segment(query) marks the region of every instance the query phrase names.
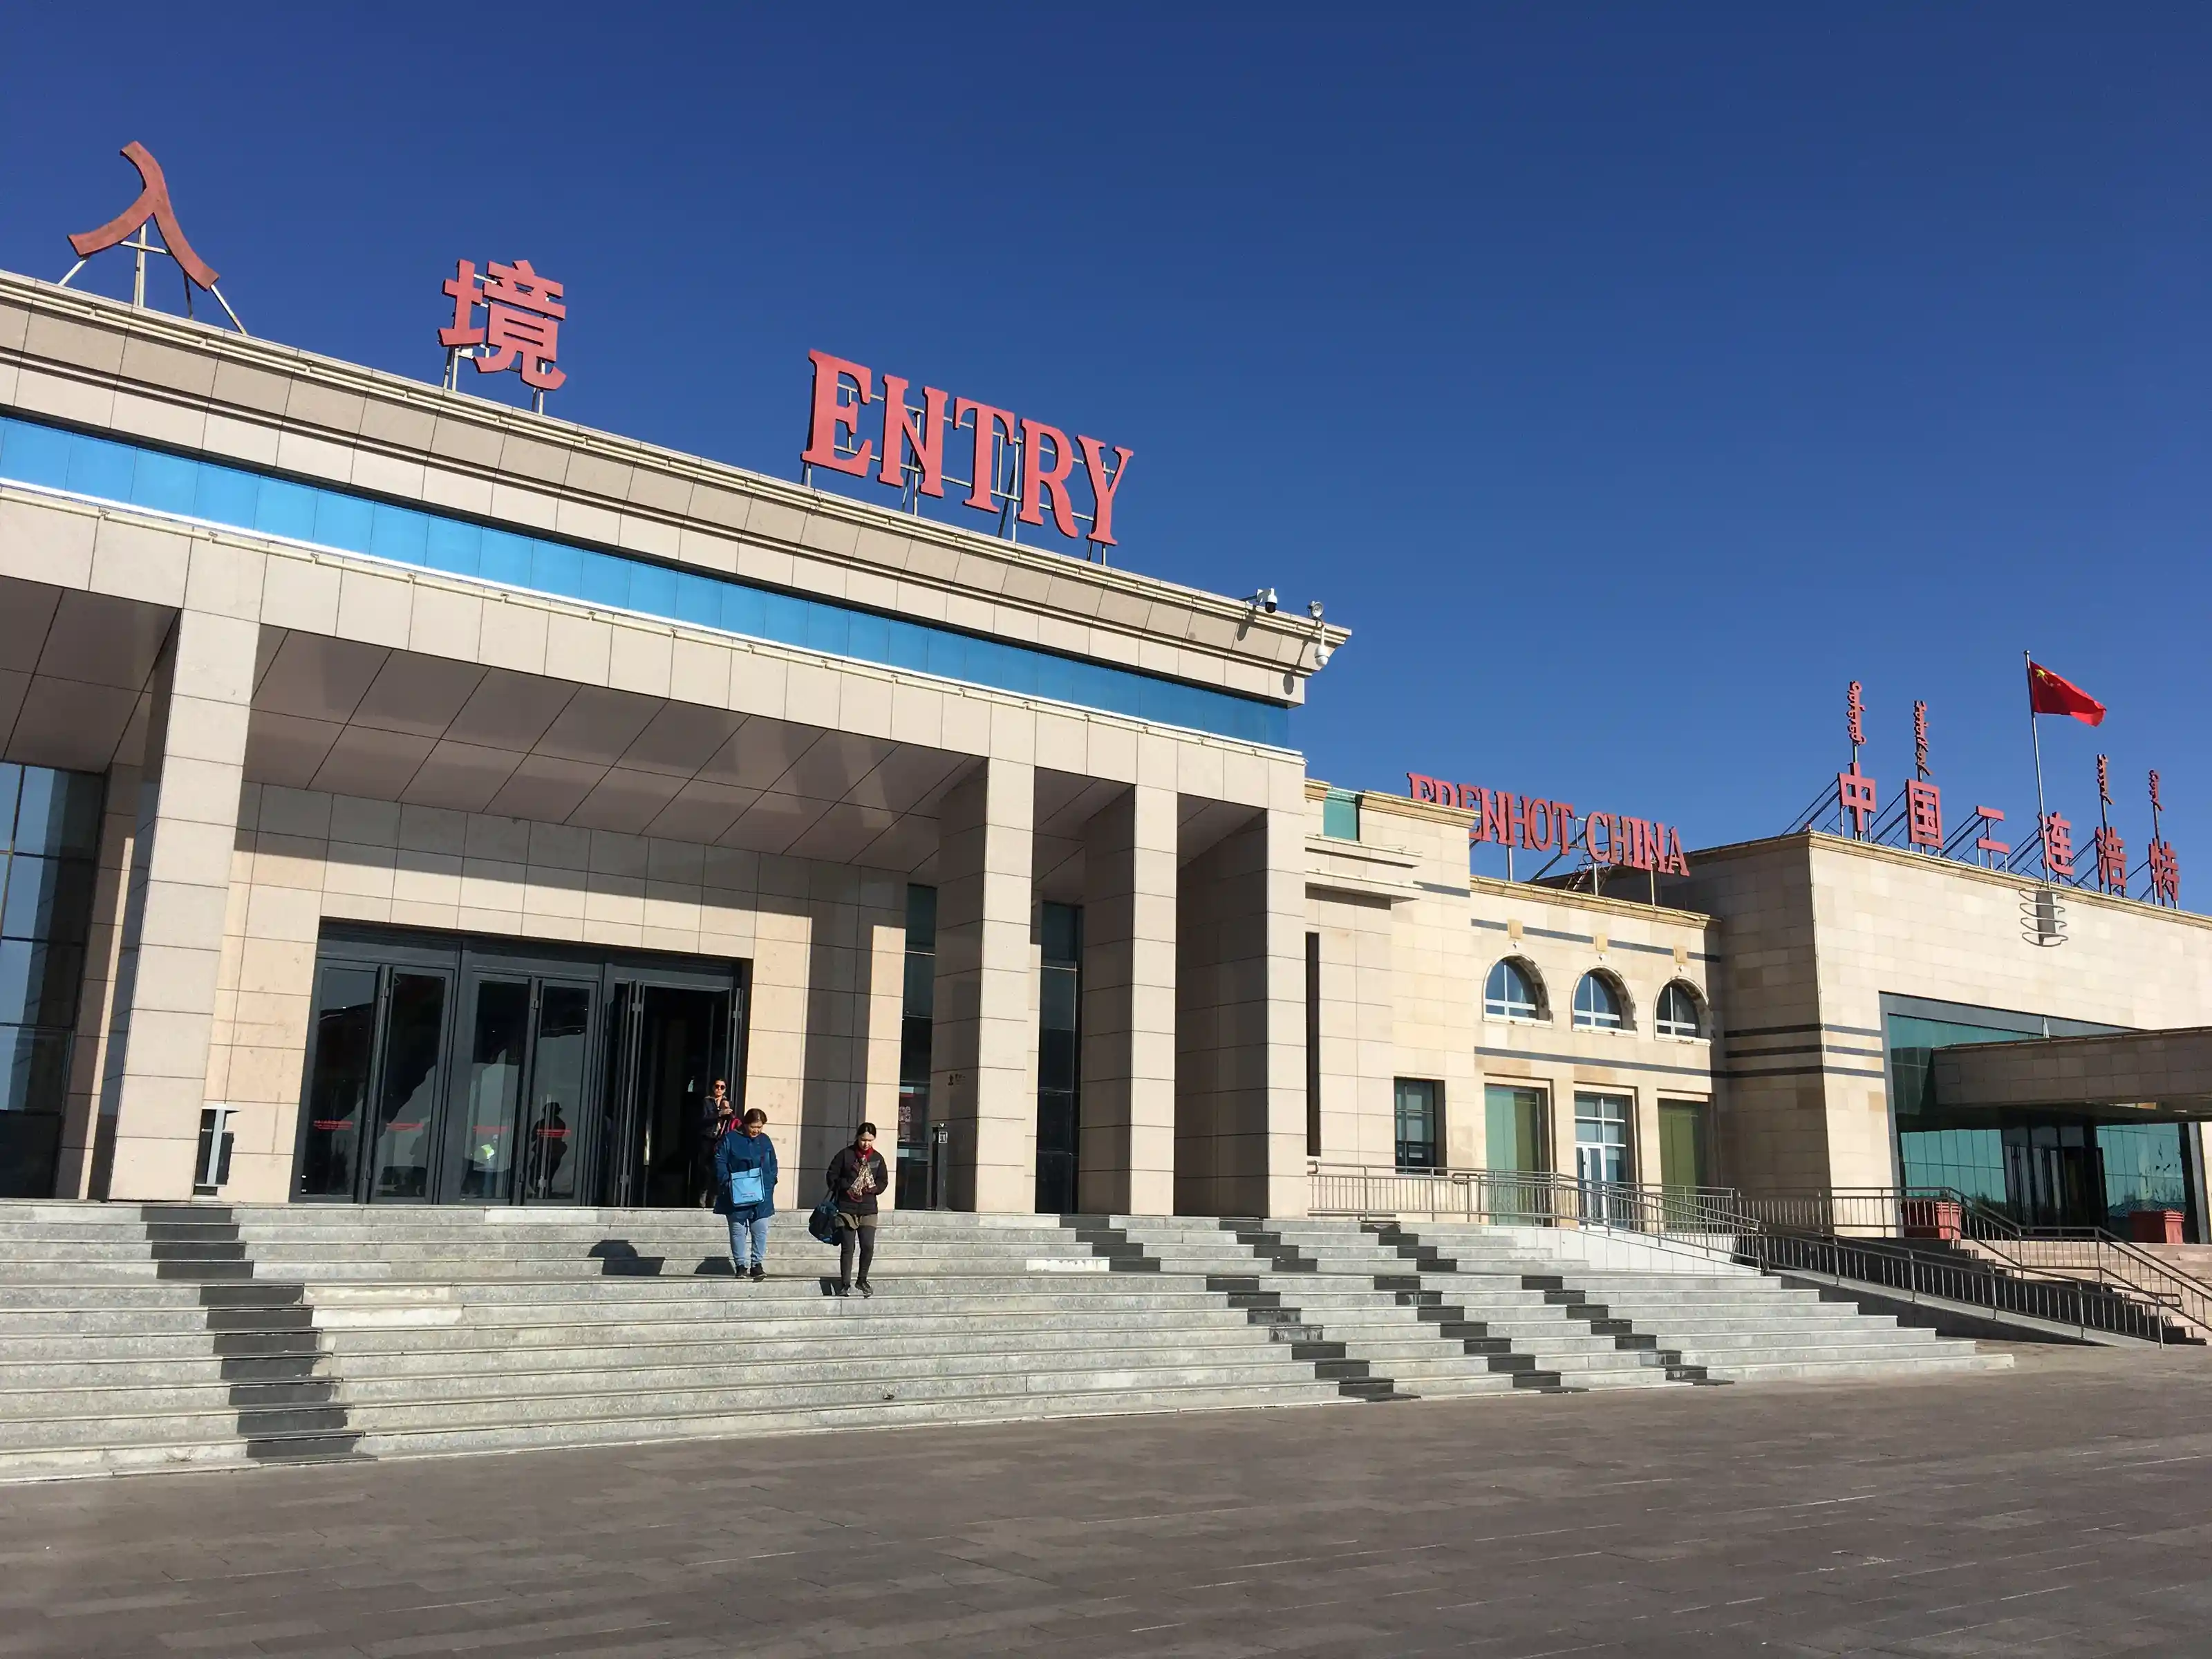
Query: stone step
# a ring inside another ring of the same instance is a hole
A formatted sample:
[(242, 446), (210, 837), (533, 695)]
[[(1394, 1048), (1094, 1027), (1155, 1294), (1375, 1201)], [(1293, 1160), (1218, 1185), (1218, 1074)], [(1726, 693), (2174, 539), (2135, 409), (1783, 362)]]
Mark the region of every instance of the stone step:
[[(1030, 1388), (1041, 1378), (1084, 1388), (1117, 1386), (1139, 1374), (1126, 1356), (1030, 1350), (840, 1361), (834, 1381), (824, 1379), (819, 1358), (642, 1368), (617, 1364), (513, 1372), (448, 1370), (386, 1376), (349, 1375), (334, 1396), (330, 1381), (306, 1378), (120, 1386), (93, 1384), (27, 1392), (0, 1389), (0, 1440), (32, 1420), (142, 1414), (161, 1416), (224, 1408), (276, 1413), (296, 1406), (343, 1402), (352, 1422), (372, 1407), (434, 1407), (463, 1402), (507, 1401), (520, 1411), (583, 1396), (646, 1400), (662, 1395), (798, 1397), (864, 1399), (874, 1389), (909, 1398), (1024, 1378)], [(1161, 1387), (1278, 1380), (1297, 1369), (1297, 1362), (1281, 1348), (1263, 1345), (1234, 1349), (1184, 1348), (1142, 1358), (1141, 1377)]]
[(1987, 1355), (1969, 1352), (1962, 1354), (1949, 1353), (1903, 1360), (1856, 1356), (1820, 1359), (1785, 1359), (1709, 1365), (1708, 1373), (1715, 1380), (1741, 1382), (1880, 1378), (2011, 1369), (2012, 1358), (2006, 1354)]

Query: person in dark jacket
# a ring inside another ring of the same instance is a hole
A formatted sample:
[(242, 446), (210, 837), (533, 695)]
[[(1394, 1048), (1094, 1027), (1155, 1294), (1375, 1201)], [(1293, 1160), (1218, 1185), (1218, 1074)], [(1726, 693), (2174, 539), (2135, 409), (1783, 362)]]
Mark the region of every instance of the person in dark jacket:
[(724, 1182), (716, 1174), (714, 1155), (720, 1141), (736, 1127), (733, 1104), (725, 1079), (714, 1079), (709, 1097), (702, 1103), (698, 1137), (696, 1142), (692, 1164), (696, 1200), (700, 1208), (713, 1206), (717, 1191)]
[(714, 1149), (714, 1164), (716, 1188), (715, 1210), (728, 1219), (732, 1266), (737, 1275), (757, 1282), (765, 1279), (764, 1258), (779, 1165), (773, 1143), (765, 1132), (766, 1113), (756, 1107), (744, 1112), (741, 1131), (725, 1134)]
[[(844, 1297), (856, 1285), (864, 1298), (873, 1296), (869, 1273), (874, 1251), (878, 1215), (878, 1195), (886, 1188), (886, 1163), (874, 1149), (876, 1126), (864, 1121), (851, 1145), (837, 1152), (828, 1169), (827, 1181), (837, 1218), (841, 1254), (841, 1278), (836, 1294)], [(856, 1248), (859, 1270), (857, 1281), (854, 1273)]]

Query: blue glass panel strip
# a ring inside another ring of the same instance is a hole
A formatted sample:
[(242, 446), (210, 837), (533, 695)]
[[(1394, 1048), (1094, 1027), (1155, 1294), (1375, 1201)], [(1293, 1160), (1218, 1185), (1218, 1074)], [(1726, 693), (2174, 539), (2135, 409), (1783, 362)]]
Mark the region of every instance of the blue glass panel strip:
[(390, 561), (896, 667), (1277, 746), (1289, 745), (1289, 708), (1273, 702), (817, 599), (774, 592), (731, 578), (680, 572), (657, 562), (526, 536), (437, 514), (7, 416), (0, 416), (0, 480), (53, 489)]

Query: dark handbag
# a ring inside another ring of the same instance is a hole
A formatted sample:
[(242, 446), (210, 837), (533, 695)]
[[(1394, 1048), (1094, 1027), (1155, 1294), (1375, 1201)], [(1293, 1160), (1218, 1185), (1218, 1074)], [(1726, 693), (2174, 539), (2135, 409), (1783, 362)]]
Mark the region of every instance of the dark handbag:
[(817, 1240), (827, 1246), (838, 1243), (838, 1221), (834, 1194), (826, 1194), (812, 1211), (808, 1219), (808, 1231)]

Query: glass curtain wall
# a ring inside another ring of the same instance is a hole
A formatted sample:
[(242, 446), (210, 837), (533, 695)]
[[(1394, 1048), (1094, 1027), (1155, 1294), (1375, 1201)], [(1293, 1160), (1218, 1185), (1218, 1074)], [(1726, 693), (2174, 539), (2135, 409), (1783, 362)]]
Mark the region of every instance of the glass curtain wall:
[(0, 1079), (0, 1198), (53, 1196), (68, 1089), (69, 1069), (94, 900), (104, 781), (94, 775), (9, 764), (0, 766), (0, 1056), (7, 1066)]
[(896, 1201), (901, 1208), (935, 1207), (940, 1197), (933, 1172), (930, 1097), (934, 995), (937, 889), (911, 884), (907, 888), (907, 918), (902, 1018), (896, 1152)]
[(2202, 1232), (2202, 1218), (2195, 1216), (2185, 1125), (2177, 1122), (2100, 1123), (2089, 1114), (1960, 1112), (1947, 1110), (1934, 1097), (1933, 1054), (1956, 1044), (2013, 1042), (2112, 1030), (2118, 1028), (2000, 1010), (1924, 1004), (1907, 1012), (1885, 1005), (1884, 1021), (1901, 1182), (1907, 1188), (1948, 1188), (2032, 1226), (2100, 1226), (2125, 1237), (2133, 1211), (2174, 1209), (2188, 1216), (2192, 1234)]
[(1048, 902), (1042, 905), (1039, 1030), (1036, 1208), (1040, 1214), (1066, 1214), (1076, 1209), (1079, 1130), (1079, 1078), (1082, 928), (1081, 908)]

